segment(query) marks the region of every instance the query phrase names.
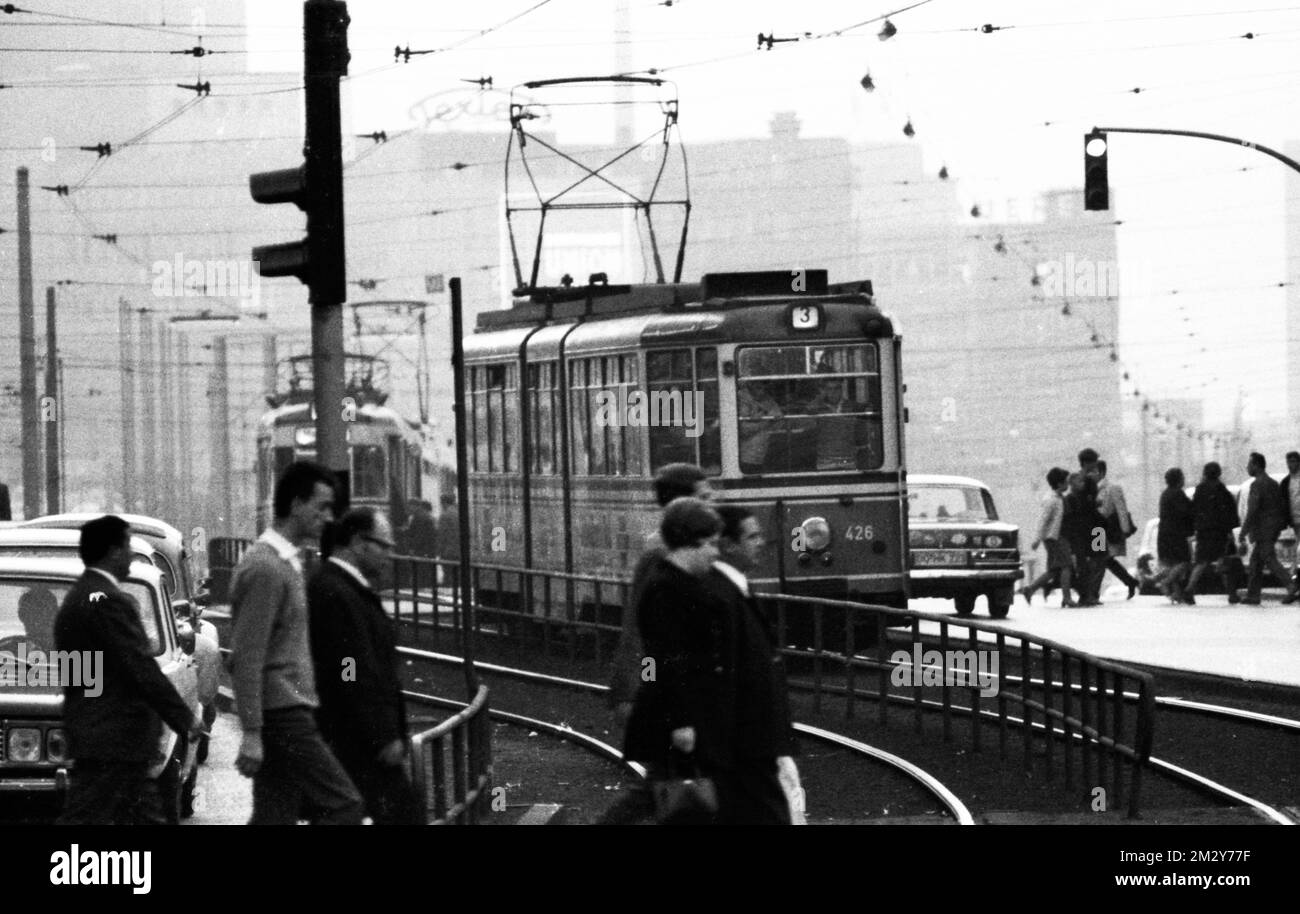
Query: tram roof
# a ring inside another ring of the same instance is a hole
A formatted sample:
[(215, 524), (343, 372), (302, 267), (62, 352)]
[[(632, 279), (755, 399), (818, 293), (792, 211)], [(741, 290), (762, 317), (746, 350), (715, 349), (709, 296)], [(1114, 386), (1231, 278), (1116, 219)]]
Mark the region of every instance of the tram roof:
[(843, 304), (861, 309), (834, 330), (880, 336), (893, 335), (892, 323), (873, 304), (870, 281), (830, 285), (825, 282), (825, 271), (808, 271), (816, 281), (808, 283), (809, 292), (792, 292), (789, 270), (770, 274), (708, 274), (701, 283), (622, 286), (593, 286), (576, 289), (544, 289), (516, 302), (511, 309), (479, 314), (476, 335), (467, 340), (467, 357), (474, 359), (516, 356), (521, 344), (528, 338), (530, 356), (543, 358), (558, 351), (560, 340), (565, 337), (565, 353), (597, 352), (635, 339), (644, 344), (670, 341), (761, 337), (778, 329), (772, 325), (772, 305), (782, 309), (803, 302), (822, 305)]

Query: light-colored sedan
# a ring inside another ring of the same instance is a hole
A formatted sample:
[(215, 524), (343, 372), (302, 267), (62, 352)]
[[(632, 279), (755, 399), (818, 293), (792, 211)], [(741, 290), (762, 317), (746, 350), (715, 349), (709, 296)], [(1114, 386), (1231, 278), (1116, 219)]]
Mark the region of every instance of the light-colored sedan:
[[(70, 762), (62, 719), (63, 698), (57, 665), (32, 654), (53, 651), (54, 620), (65, 597), (86, 569), (79, 558), (51, 556), (0, 556), (0, 747), (0, 801), (16, 795), (53, 794), (66, 790)], [(201, 712), (192, 640), (184, 645), (165, 591), (161, 572), (151, 564), (135, 561), (121, 589), (133, 597), (140, 609), (140, 620), (160, 668), (197, 717)], [(198, 741), (189, 744), (164, 725), (147, 774), (156, 786), (166, 818), (174, 822), (191, 799), (195, 781)]]

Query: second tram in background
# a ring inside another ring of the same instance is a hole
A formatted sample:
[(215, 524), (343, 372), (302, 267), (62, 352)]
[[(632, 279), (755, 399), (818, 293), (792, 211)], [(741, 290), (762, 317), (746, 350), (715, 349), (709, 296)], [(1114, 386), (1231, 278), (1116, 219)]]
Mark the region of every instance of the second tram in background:
[[(508, 310), (484, 313), (465, 345), (472, 559), (479, 563), (628, 578), (659, 518), (649, 484), (658, 468), (677, 461), (698, 464), (709, 477), (718, 501), (751, 506), (770, 538), (761, 566), (750, 575), (758, 589), (905, 607), (908, 557), (901, 338), (873, 300), (869, 281), (830, 285), (824, 270), (708, 274), (698, 283), (536, 289)], [(579, 598), (583, 617), (616, 620), (615, 609), (586, 591)], [(502, 590), (518, 589), (518, 577), (507, 577)]]
[[(386, 404), (386, 364), (372, 356), (346, 355), (346, 393), (355, 403), (355, 415), (347, 428), (352, 506), (371, 506), (391, 514), (396, 527), (405, 522), (408, 498), (422, 498), (438, 506), (441, 475), (425, 450), (419, 424), (407, 419)], [(287, 371), (287, 390), (266, 397), (271, 409), (260, 418), (257, 439), (257, 532), (262, 532), (270, 522), (275, 481), (292, 461), (316, 459), (315, 422), (310, 374), (311, 356), (295, 356), (281, 364)]]

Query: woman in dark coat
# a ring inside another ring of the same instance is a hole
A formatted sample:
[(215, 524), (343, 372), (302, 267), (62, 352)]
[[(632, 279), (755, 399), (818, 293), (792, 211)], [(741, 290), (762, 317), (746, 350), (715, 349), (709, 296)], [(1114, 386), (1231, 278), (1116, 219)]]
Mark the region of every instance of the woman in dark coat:
[(699, 499), (680, 498), (666, 508), (660, 532), (668, 552), (651, 567), (637, 607), (637, 622), (643, 642), (642, 682), (628, 723), (624, 746), (624, 757), (645, 763), (652, 778), (670, 776), (687, 755), (704, 775), (733, 767), (735, 731), (734, 690), (725, 671), (733, 665), (723, 656), (726, 639), (725, 607), (702, 582), (718, 555), (717, 540), (722, 524), (716, 512)]
[(1061, 538), (1068, 544), (1075, 561), (1075, 587), (1080, 590), (1081, 600), (1077, 603), (1073, 602), (1068, 591), (1063, 594), (1062, 607), (1096, 605), (1087, 590), (1094, 573), (1094, 562), (1099, 558), (1104, 562), (1106, 554), (1104, 540), (1100, 552), (1094, 554), (1093, 547), (1097, 528), (1104, 528), (1104, 521), (1088, 491), (1085, 476), (1077, 471), (1068, 477), (1069, 489), (1064, 498), (1065, 505), (1061, 527)]
[(1157, 580), (1163, 592), (1175, 603), (1195, 604), (1194, 597), (1183, 589), (1191, 569), (1192, 554), (1189, 540), (1195, 535), (1195, 511), (1193, 503), (1184, 490), (1185, 478), (1182, 469), (1172, 467), (1164, 474), (1167, 487), (1161, 496), (1159, 504), (1159, 529), (1157, 537), (1157, 557), (1161, 570)]

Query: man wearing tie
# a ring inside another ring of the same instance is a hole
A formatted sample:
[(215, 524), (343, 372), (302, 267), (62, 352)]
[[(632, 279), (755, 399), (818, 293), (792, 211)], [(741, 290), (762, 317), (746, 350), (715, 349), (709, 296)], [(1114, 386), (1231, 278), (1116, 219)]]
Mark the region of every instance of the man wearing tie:
[(323, 737), (361, 793), (374, 824), (423, 824), (419, 802), (408, 772), (406, 716), (393, 625), (374, 590), (391, 564), (394, 545), (390, 520), (367, 506), (348, 511), (335, 527), (333, 552), (309, 581), (308, 598), (312, 654), (320, 703), (317, 718)]
[(784, 668), (770, 621), (760, 610), (751, 592), (745, 573), (758, 565), (767, 542), (760, 524), (749, 509), (734, 505), (719, 505), (715, 507), (724, 524), (718, 545), (721, 556), (704, 580), (705, 587), (725, 606), (724, 642), (732, 660), (735, 706), (735, 769), (719, 777), (719, 824), (791, 824), (793, 817), (802, 818), (802, 794), (793, 760), (795, 748)]
[(146, 819), (139, 804), (151, 758), (160, 741), (162, 720), (186, 742), (204, 732), (198, 720), (159, 667), (140, 618), (140, 609), (135, 599), (120, 589), (121, 581), (129, 576), (132, 555), (127, 522), (111, 514), (85, 523), (80, 532), (79, 552), (86, 569), (67, 595), (54, 622), (55, 649), (88, 656), (93, 652), (103, 652), (101, 693), (90, 694), (85, 687), (65, 685), (63, 713), (71, 757), (75, 759), (60, 824), (132, 824)]

